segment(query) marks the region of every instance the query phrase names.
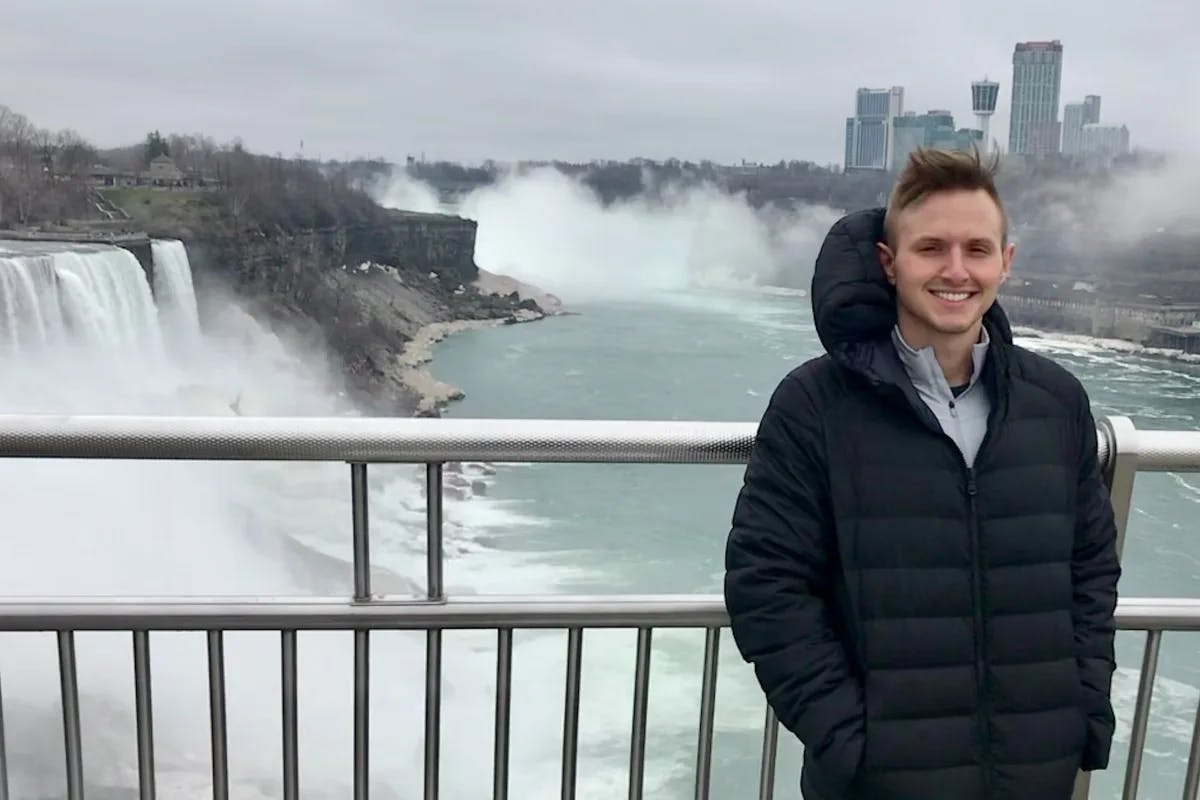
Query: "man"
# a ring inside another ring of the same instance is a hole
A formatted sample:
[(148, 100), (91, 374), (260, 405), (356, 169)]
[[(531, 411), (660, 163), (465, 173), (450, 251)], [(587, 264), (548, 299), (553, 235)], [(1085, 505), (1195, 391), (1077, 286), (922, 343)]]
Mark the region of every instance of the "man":
[(826, 354), (795, 369), (778, 385), (764, 414), (733, 515), (726, 556), (725, 596), (735, 640), (782, 724), (805, 744), (801, 794), (809, 800), (1069, 799), (1077, 772), (1107, 767), (1115, 720), (1110, 700), (1118, 562), (1114, 518), (1098, 463), (1095, 424), (1084, 388), (1054, 362), (1016, 346), (996, 297), (1015, 253), (993, 179), (995, 166), (970, 153), (918, 150), (899, 177), (886, 208), (851, 214), (833, 225), (817, 258), (812, 289), (813, 313)]

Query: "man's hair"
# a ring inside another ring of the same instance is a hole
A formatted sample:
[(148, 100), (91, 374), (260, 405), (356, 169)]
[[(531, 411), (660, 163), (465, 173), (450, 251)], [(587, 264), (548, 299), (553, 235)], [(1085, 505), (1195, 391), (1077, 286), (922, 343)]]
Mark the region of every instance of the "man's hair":
[(982, 189), (993, 199), (1002, 215), (1002, 244), (1007, 242), (1007, 217), (995, 185), (995, 177), (999, 162), (998, 152), (986, 163), (977, 149), (968, 151), (927, 148), (918, 148), (909, 155), (906, 166), (898, 177), (888, 200), (885, 217), (885, 232), (888, 243), (893, 246), (896, 241), (895, 221), (900, 212), (917, 204), (933, 193), (958, 190), (972, 191)]

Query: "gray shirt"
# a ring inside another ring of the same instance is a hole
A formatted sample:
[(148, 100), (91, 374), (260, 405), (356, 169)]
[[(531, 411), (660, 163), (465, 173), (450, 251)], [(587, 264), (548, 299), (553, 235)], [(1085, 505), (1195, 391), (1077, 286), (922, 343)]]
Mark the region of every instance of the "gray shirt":
[(985, 360), (989, 343), (987, 331), (983, 328), (980, 341), (973, 346), (972, 355), (973, 369), (967, 386), (956, 398), (930, 345), (916, 351), (904, 340), (897, 325), (892, 332), (893, 343), (906, 372), (918, 394), (937, 418), (944, 432), (954, 440), (962, 453), (968, 467), (972, 466), (985, 434), (990, 407), (990, 399), (985, 388), (979, 385), (979, 379)]

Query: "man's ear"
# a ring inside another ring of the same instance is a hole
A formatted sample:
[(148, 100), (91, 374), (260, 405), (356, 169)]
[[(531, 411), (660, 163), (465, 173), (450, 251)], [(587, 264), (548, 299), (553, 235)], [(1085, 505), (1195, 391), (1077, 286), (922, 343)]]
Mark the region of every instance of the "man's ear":
[(1011, 274), (1011, 267), (1015, 251), (1015, 243), (1009, 242), (1004, 249), (1002, 254), (1003, 260), (1003, 269), (1001, 282), (1007, 281)]
[(890, 284), (895, 285), (895, 255), (888, 245), (883, 242), (877, 242), (876, 247), (878, 256), (886, 277)]

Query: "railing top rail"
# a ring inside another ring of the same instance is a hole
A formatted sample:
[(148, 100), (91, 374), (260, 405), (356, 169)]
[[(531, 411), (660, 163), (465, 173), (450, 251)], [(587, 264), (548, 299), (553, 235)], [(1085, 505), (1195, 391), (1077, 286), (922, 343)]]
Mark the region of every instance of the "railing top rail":
[[(639, 420), (275, 417), (0, 415), (0, 458), (42, 458), (148, 460), (323, 461), (382, 463), (424, 463), (471, 460), (500, 462), (745, 464), (753, 448), (757, 422)], [(1118, 450), (1137, 454), (1139, 471), (1200, 471), (1200, 430), (1139, 430), (1115, 443)], [(1100, 421), (1098, 454), (1103, 464), (1110, 460), (1112, 447), (1105, 420)]]
[[(493, 596), (435, 602), (404, 599), (356, 602), (341, 598), (200, 598), (188, 600), (153, 598), (0, 598), (0, 632), (73, 630), (77, 631), (302, 630), (398, 629), (409, 630), (524, 628), (702, 628), (727, 626), (729, 621), (721, 595), (688, 595), (540, 596)], [(1127, 630), (1200, 631), (1200, 598), (1121, 598), (1115, 613), (1117, 627)]]
[(72, 416), (38, 415), (0, 415), (0, 457), (107, 459), (282, 461), (316, 461), (420, 463), (453, 461), (660, 463), (743, 464), (750, 455), (758, 423), (686, 421), (295, 417)]

